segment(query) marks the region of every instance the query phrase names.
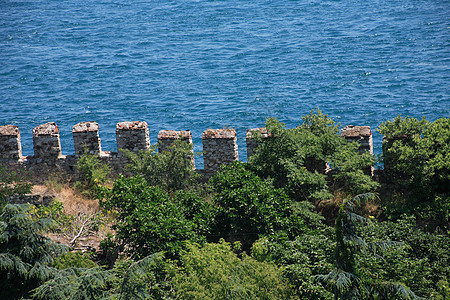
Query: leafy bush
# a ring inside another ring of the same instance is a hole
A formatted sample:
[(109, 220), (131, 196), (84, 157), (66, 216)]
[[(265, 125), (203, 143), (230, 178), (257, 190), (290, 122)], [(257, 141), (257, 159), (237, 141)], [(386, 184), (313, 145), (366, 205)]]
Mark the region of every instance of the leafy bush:
[(60, 270), (70, 268), (92, 268), (97, 267), (97, 264), (93, 261), (91, 259), (90, 255), (87, 253), (83, 254), (79, 252), (69, 252), (67, 253), (63, 253), (56, 257), (54, 263), (54, 267), (55, 267)]
[(339, 298), (346, 299), (354, 298), (361, 299), (371, 299), (376, 298), (387, 299), (391, 298), (402, 299), (414, 299), (418, 298), (411, 290), (402, 283), (388, 281), (381, 279), (379, 275), (369, 272), (370, 268), (363, 268), (358, 258), (366, 256), (371, 251), (376, 257), (377, 251), (382, 252), (393, 246), (397, 245), (397, 242), (376, 240), (369, 243), (361, 237), (360, 225), (367, 225), (369, 221), (356, 213), (356, 208), (363, 200), (374, 196), (370, 194), (358, 195), (351, 199), (346, 199), (341, 206), (336, 221), (335, 229), (336, 235), (335, 257), (334, 268), (328, 274), (315, 276), (320, 280)]
[(252, 247), (252, 257), (259, 261), (265, 261), (274, 263), (283, 266), (282, 271), (282, 275), (290, 286), (294, 296), (298, 299), (332, 299), (333, 295), (324, 288), (320, 283), (315, 280), (314, 276), (331, 271), (333, 265), (334, 241), (331, 239), (334, 233), (332, 227), (325, 227), (305, 232), (299, 235), (293, 240), (289, 240), (285, 235), (281, 234), (261, 238), (254, 243)]
[(188, 189), (195, 185), (200, 175), (194, 170), (191, 159), (193, 155), (192, 149), (192, 145), (180, 140), (175, 140), (173, 145), (163, 152), (156, 152), (157, 146), (153, 144), (150, 151), (140, 151), (138, 155), (129, 151), (123, 151), (129, 160), (126, 170), (132, 174), (141, 176), (145, 178), (149, 185), (154, 186), (158, 186), (167, 191), (174, 191), (182, 189)]
[(298, 128), (286, 129), (284, 124), (275, 119), (269, 118), (266, 123), (266, 129), (272, 136), (266, 140), (256, 149), (256, 153), (249, 158), (249, 164), (252, 170), (263, 178), (269, 178), (273, 180), (275, 186), (279, 188), (285, 188), (294, 199), (301, 200), (319, 200), (332, 198), (325, 173), (327, 163), (331, 163), (331, 167), (339, 172), (334, 177), (335, 181), (333, 185), (333, 189), (343, 189), (350, 193), (372, 190), (378, 186), (368, 175), (363, 174), (362, 170), (374, 164), (374, 158), (367, 153), (360, 155), (355, 145), (351, 146), (344, 139), (338, 135), (339, 127), (328, 116), (317, 110), (302, 118), (303, 122)]
[(392, 121), (388, 121), (380, 125), (379, 130), (387, 139), (384, 144), (383, 157), (387, 174), (390, 179), (396, 183), (395, 192), (402, 195), (401, 199), (406, 200), (403, 205), (399, 203), (400, 211), (412, 212), (419, 216), (421, 211), (432, 211), (425, 217), (438, 226), (448, 227), (449, 214), (450, 174), (450, 118), (441, 118), (432, 123), (423, 119), (419, 121), (413, 118), (402, 118), (398, 116)]
[(289, 299), (289, 290), (286, 285), (281, 276), (281, 269), (269, 262), (259, 262), (244, 254), (241, 259), (233, 252), (231, 244), (225, 242), (222, 240), (218, 243), (207, 243), (202, 247), (196, 244), (187, 243), (187, 251), (183, 251), (180, 259), (181, 267), (175, 275), (173, 282), (177, 297), (181, 299)]
[(294, 236), (303, 226), (302, 220), (296, 217), (293, 213), (291, 202), (283, 190), (274, 188), (269, 182), (265, 182), (255, 174), (245, 168), (245, 163), (234, 162), (227, 166), (223, 166), (220, 170), (209, 182), (212, 190), (214, 191), (214, 200), (215, 204), (218, 208), (215, 220), (214, 232), (217, 236), (224, 237), (231, 241), (239, 240), (243, 245), (247, 251), (260, 234), (272, 234), (279, 230), (283, 230), (291, 236)]
[(127, 245), (128, 252), (134, 257), (141, 258), (153, 253), (161, 251), (165, 251), (169, 257), (175, 256), (182, 247), (184, 240), (191, 240), (196, 241), (200, 238), (195, 232), (196, 227), (193, 221), (186, 218), (177, 203), (171, 199), (167, 193), (158, 187), (150, 187), (143, 177), (133, 177), (129, 178), (119, 177), (114, 184), (113, 188), (105, 200), (102, 201), (102, 205), (108, 209), (116, 209), (118, 222), (113, 227), (117, 232), (118, 239), (123, 241)]
[(96, 190), (99, 185), (105, 183), (110, 173), (110, 167), (106, 164), (102, 163), (98, 156), (87, 153), (81, 156), (77, 162), (77, 169), (80, 173), (80, 181), (75, 184), (75, 187), (82, 190), (89, 195), (96, 195)]
[(450, 270), (448, 267), (450, 264), (450, 238), (447, 233), (427, 232), (419, 228), (416, 223), (415, 217), (404, 215), (395, 222), (386, 221), (374, 223), (373, 226), (361, 228), (361, 236), (369, 243), (382, 239), (388, 239), (394, 241), (400, 242), (401, 244), (387, 252), (381, 253), (376, 253), (383, 258), (380, 259), (375, 256), (364, 256), (359, 259), (361, 269), (367, 270), (368, 277), (376, 273), (377, 278), (387, 281), (396, 282), (403, 282), (419, 295), (426, 298), (432, 298), (432, 295), (439, 294), (439, 283), (450, 278)]

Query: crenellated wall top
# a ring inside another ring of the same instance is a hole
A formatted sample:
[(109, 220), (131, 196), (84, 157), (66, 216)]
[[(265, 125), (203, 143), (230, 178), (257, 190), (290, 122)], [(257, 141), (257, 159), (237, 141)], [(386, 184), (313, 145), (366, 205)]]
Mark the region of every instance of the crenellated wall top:
[(128, 122), (130, 121), (126, 121), (124, 122), (120, 122), (116, 124), (116, 130), (144, 130), (148, 128), (148, 126), (147, 122), (143, 121), (134, 121)]
[(72, 127), (72, 131), (73, 133), (80, 132), (84, 132), (97, 131), (99, 130), (99, 126), (97, 122), (93, 121), (89, 121), (87, 122), (81, 122), (77, 124)]
[(48, 135), (59, 134), (59, 129), (55, 122), (50, 122), (43, 124), (39, 125), (33, 129), (33, 136)]
[(206, 130), (203, 132), (202, 139), (232, 139), (236, 138), (236, 132), (234, 129), (230, 128), (228, 129), (210, 129)]
[(19, 136), (20, 134), (19, 129), (17, 126), (13, 125), (3, 125), (5, 126), (0, 126), (0, 136)]

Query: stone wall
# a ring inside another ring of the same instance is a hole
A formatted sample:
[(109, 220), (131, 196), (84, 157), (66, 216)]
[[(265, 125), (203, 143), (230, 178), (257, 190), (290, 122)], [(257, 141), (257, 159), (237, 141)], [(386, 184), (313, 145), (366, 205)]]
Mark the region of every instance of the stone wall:
[(0, 126), (0, 159), (8, 159), (17, 160), (21, 159), (22, 155), (20, 136), (19, 128), (17, 126), (9, 125)]
[(345, 127), (341, 131), (341, 135), (348, 141), (354, 141), (360, 144), (359, 150), (361, 154), (366, 151), (373, 155), (373, 140), (371, 131), (370, 126), (358, 126), (350, 125)]
[(234, 161), (238, 160), (238, 151), (236, 131), (233, 129), (209, 129), (204, 131), (202, 137), (203, 144), (204, 162), (204, 172), (207, 177), (210, 174), (215, 173), (219, 169), (222, 164), (229, 164)]
[[(61, 155), (61, 149), (58, 126), (52, 122), (40, 125), (33, 129), (34, 156), (22, 157), (19, 128), (12, 125), (0, 126), (0, 160), (2, 164), (17, 164), (34, 171), (44, 173), (53, 168), (54, 171), (64, 170), (70, 174), (76, 174), (76, 165), (79, 157), (86, 150), (90, 153), (96, 155), (105, 163), (109, 164), (115, 173), (122, 172), (124, 166), (127, 162), (126, 158), (119, 152), (102, 151), (99, 135), (99, 126), (95, 121), (77, 123), (72, 129), (75, 151), (74, 155)], [(202, 134), (204, 158), (204, 169), (198, 171), (209, 177), (215, 173), (222, 164), (229, 164), (238, 159), (238, 151), (236, 130), (231, 129), (208, 129)], [(116, 125), (117, 148), (129, 150), (133, 152), (150, 149), (149, 129), (146, 122), (135, 121), (133, 122), (121, 122)], [(372, 134), (369, 126), (355, 126), (351, 125), (343, 128), (340, 135), (348, 141), (355, 141), (359, 143), (361, 152), (366, 151), (372, 154), (373, 150)], [(192, 133), (188, 131), (163, 130), (158, 133), (159, 151), (165, 151), (176, 139), (180, 139), (188, 143), (192, 143)], [(246, 133), (247, 153), (249, 158), (261, 141), (271, 137), (264, 128), (248, 129)], [(195, 169), (194, 155), (192, 155), (192, 164)]]
[(99, 137), (99, 124), (93, 121), (89, 122), (82, 122), (74, 125), (72, 129), (74, 144), (75, 151), (75, 155), (80, 156), (84, 154), (85, 152), (90, 154), (99, 155), (101, 154), (101, 141)]
[[(165, 130), (161, 130), (158, 134), (157, 138), (158, 140), (158, 151), (161, 152), (167, 151), (170, 147), (174, 145), (175, 140), (180, 140), (189, 144), (192, 144), (192, 135), (190, 131), (189, 130), (185, 131)], [(193, 169), (195, 169), (195, 162), (194, 153), (192, 149), (192, 153), (190, 157)]]
[(119, 149), (130, 150), (130, 151), (136, 153), (142, 150), (150, 150), (150, 143), (148, 126), (146, 122), (135, 121), (133, 122), (123, 122), (117, 123), (116, 128), (116, 137), (118, 151)]
[[(341, 131), (341, 135), (348, 141), (353, 142), (357, 142), (360, 144), (359, 149), (360, 153), (368, 152), (373, 156), (373, 140), (371, 131), (370, 126), (358, 126), (350, 125), (345, 127)], [(374, 171), (374, 167), (366, 168), (363, 172), (368, 175), (373, 175)]]
[(265, 128), (255, 128), (253, 129), (248, 129), (246, 133), (247, 156), (248, 159), (255, 151), (258, 146), (261, 145), (264, 140), (270, 137), (270, 135)]
[(60, 142), (59, 129), (55, 122), (49, 122), (48, 123), (39, 125), (33, 129), (34, 157), (47, 161), (55, 160), (61, 156), (61, 146)]

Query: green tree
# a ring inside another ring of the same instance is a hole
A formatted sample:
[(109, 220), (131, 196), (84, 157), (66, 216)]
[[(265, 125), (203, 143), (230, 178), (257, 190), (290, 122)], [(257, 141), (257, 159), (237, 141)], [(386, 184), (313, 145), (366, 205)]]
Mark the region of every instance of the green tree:
[(323, 287), (320, 283), (316, 281), (314, 276), (326, 273), (331, 271), (333, 266), (333, 253), (335, 242), (331, 239), (334, 233), (333, 228), (322, 226), (320, 229), (316, 229), (306, 230), (292, 240), (288, 239), (285, 235), (279, 234), (272, 236), (262, 237), (253, 244), (252, 249), (252, 257), (259, 261), (272, 262), (282, 267), (282, 275), (285, 279), (291, 288), (292, 294), (296, 299), (332, 299), (332, 294)]
[(234, 241), (238, 240), (242, 243), (245, 250), (249, 250), (254, 241), (262, 234), (273, 234), (281, 229), (293, 237), (304, 225), (301, 219), (294, 215), (294, 211), (290, 200), (283, 189), (274, 188), (270, 182), (265, 182), (252, 172), (246, 169), (244, 163), (238, 162), (234, 162), (227, 166), (223, 166), (220, 170), (209, 182), (214, 194), (214, 203), (218, 207), (213, 227), (213, 231), (216, 236), (224, 237), (230, 241)]
[(384, 135), (385, 139), (383, 153), (383, 160), (387, 177), (396, 184), (392, 194), (396, 195), (387, 204), (386, 215), (397, 217), (404, 212), (412, 213), (435, 226), (449, 227), (450, 217), (450, 122), (450, 118), (441, 118), (432, 123), (424, 119), (419, 120), (412, 118), (398, 116), (393, 120), (381, 124), (378, 131)]
[(177, 297), (183, 299), (289, 299), (289, 290), (286, 284), (281, 277), (281, 269), (269, 262), (259, 262), (246, 255), (243, 253), (241, 259), (234, 253), (231, 244), (225, 242), (222, 240), (218, 243), (207, 243), (203, 246), (195, 244), (188, 243), (185, 251), (183, 251), (180, 260), (181, 266), (175, 275), (173, 282)]
[(290, 129), (286, 129), (284, 124), (270, 117), (266, 122), (266, 128), (271, 137), (266, 139), (257, 149), (255, 154), (249, 158), (249, 165), (254, 172), (263, 178), (269, 178), (273, 180), (275, 186), (285, 188), (291, 197), (298, 200), (321, 200), (331, 198), (330, 190), (325, 173), (328, 162), (330, 167), (337, 171), (333, 176), (334, 182), (332, 186), (335, 189), (342, 189), (349, 193), (374, 190), (378, 185), (369, 176), (364, 174), (362, 170), (374, 164), (374, 159), (369, 153), (359, 154), (355, 145), (350, 146), (343, 138), (338, 135), (339, 126), (326, 115), (319, 110), (310, 113), (302, 118), (303, 122), (300, 126)]
[(170, 281), (168, 276), (170, 268), (164, 257), (160, 252), (146, 257), (138, 261), (131, 260), (118, 262), (112, 270), (107, 270), (100, 267), (88, 268), (67, 268), (60, 271), (52, 278), (34, 290), (33, 298), (45, 300), (60, 299), (80, 300), (105, 299), (169, 299), (173, 293)]
[(153, 253), (161, 251), (165, 251), (169, 257), (173, 257), (177, 255), (185, 240), (190, 240), (197, 241), (201, 238), (197, 235), (195, 223), (184, 216), (183, 211), (173, 199), (164, 191), (157, 187), (153, 187), (149, 186), (144, 178), (139, 176), (129, 178), (119, 177), (114, 184), (113, 188), (102, 202), (103, 206), (108, 209), (113, 209), (117, 210), (117, 223), (113, 227), (117, 232), (117, 236), (127, 247), (129, 254), (136, 258), (142, 258)]
[(358, 260), (358, 264), (360, 269), (364, 270), (369, 278), (377, 278), (380, 280), (388, 282), (402, 282), (412, 289), (416, 294), (428, 299), (432, 299), (434, 294), (438, 294), (440, 290), (439, 285), (450, 277), (450, 270), (447, 265), (450, 265), (450, 238), (448, 233), (426, 231), (419, 227), (414, 216), (403, 215), (399, 219), (395, 221), (372, 222), (372, 226), (365, 226), (360, 228), (360, 232), (363, 239), (369, 244), (373, 243), (382, 239), (394, 240), (402, 243), (394, 247), (389, 248), (389, 251), (377, 252), (377, 255), (359, 255)]
[(368, 220), (364, 218), (356, 213), (356, 206), (363, 200), (374, 196), (370, 194), (360, 194), (351, 199), (346, 199), (341, 206), (336, 221), (335, 231), (336, 239), (334, 268), (326, 275), (321, 275), (315, 276), (333, 290), (335, 299), (371, 299), (375, 298), (388, 299), (394, 297), (398, 299), (413, 299), (418, 298), (412, 291), (403, 284), (392, 282), (384, 282), (375, 278), (369, 278), (364, 270), (358, 267), (357, 259), (357, 255), (367, 250), (384, 250), (389, 247), (396, 244), (395, 242), (387, 242), (377, 241), (369, 244), (359, 235), (358, 228), (358, 224), (367, 224)]
[(51, 219), (37, 218), (33, 216), (34, 206), (22, 204), (18, 205), (7, 204), (2, 210), (0, 217), (0, 298), (5, 299), (15, 299), (27, 296), (29, 291), (48, 279), (53, 275), (54, 269), (50, 266), (53, 262), (54, 257), (66, 249), (65, 247), (56, 244), (42, 235), (50, 229), (53, 223)]
[(8, 196), (17, 195), (21, 195), (26, 194), (31, 192), (32, 185), (26, 181), (24, 177), (20, 176), (17, 172), (6, 169), (5, 167), (0, 165), (0, 206), (2, 206), (6, 203), (4, 203)]

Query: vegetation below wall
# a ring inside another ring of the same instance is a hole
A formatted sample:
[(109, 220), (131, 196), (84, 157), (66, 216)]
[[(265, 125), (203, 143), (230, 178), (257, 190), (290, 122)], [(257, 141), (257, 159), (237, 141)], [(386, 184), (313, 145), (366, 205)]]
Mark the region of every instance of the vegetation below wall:
[[(347, 142), (338, 135), (339, 125), (318, 110), (310, 113), (297, 128), (288, 129), (276, 119), (268, 119), (265, 125), (272, 138), (265, 139), (247, 163), (235, 162), (223, 168), (206, 183), (202, 183), (191, 166), (192, 145), (178, 141), (165, 152), (150, 151), (127, 155), (130, 163), (124, 175), (112, 178), (96, 156), (86, 155), (78, 161), (80, 180), (71, 186), (100, 206), (96, 213), (83, 217), (71, 215), (57, 199), (47, 207), (6, 204), (6, 198), (11, 195), (28, 193), (31, 185), (23, 178), (0, 167), (0, 299), (32, 298), (37, 299), (376, 299), (448, 299), (450, 295), (450, 237), (449, 233), (450, 181), (450, 118), (442, 118), (434, 122), (398, 117), (382, 124), (378, 130), (385, 136), (383, 161), (386, 167), (384, 179), (376, 181), (365, 171), (377, 161), (374, 156), (358, 153), (358, 144)], [(73, 251), (79, 241), (90, 232), (98, 232), (109, 225), (113, 226), (110, 234), (92, 251), (79, 252)], [(68, 247), (58, 244), (47, 237), (60, 233), (71, 237)], [(59, 185), (58, 180), (54, 179), (51, 185)]]

